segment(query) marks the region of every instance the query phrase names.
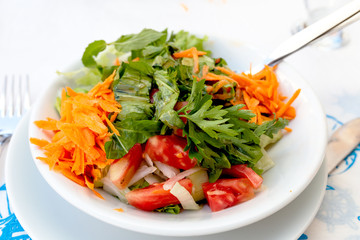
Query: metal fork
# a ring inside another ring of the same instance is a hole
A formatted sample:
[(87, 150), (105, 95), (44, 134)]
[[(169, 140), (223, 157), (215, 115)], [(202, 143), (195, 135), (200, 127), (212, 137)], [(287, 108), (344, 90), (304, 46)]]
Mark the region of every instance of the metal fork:
[(4, 80), (0, 82), (0, 156), (1, 154), (3, 145), (9, 141), (17, 125), (21, 118), (26, 112), (30, 107), (30, 98), (29, 81), (29, 77), (27, 74), (24, 78), (23, 76), (15, 77), (14, 75), (10, 78), (9, 76), (5, 76)]

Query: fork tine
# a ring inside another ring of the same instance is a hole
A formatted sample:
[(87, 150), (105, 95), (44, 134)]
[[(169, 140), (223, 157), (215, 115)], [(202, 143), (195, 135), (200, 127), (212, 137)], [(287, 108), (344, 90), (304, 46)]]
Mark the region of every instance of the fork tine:
[(28, 110), (30, 109), (31, 101), (30, 96), (29, 79), (29, 75), (26, 75), (25, 78), (25, 83), (23, 85), (24, 89), (24, 93), (22, 95), (22, 105), (21, 114), (23, 114)]
[(29, 77), (28, 75), (16, 77), (13, 75), (9, 79), (8, 75), (5, 75), (4, 80), (0, 82), (1, 83), (0, 90), (0, 118), (9, 117), (19, 117), (23, 115), (30, 107), (31, 103), (30, 96), (29, 81)]
[(2, 85), (0, 95), (0, 116), (1, 118), (5, 117), (6, 111), (6, 107), (5, 103), (6, 97), (7, 81), (7, 75), (6, 75), (3, 82), (2, 81)]
[(6, 107), (6, 116), (11, 117), (15, 116), (14, 115), (15, 109), (16, 100), (15, 102), (15, 77), (16, 76), (12, 75), (12, 80), (11, 80), (7, 89), (6, 96), (7, 100), (6, 101), (7, 103), (5, 107)]
[(7, 83), (6, 94), (6, 98), (5, 102), (6, 104), (5, 106), (6, 116), (11, 117), (13, 116), (14, 104), (13, 94), (14, 90), (14, 76), (12, 76), (12, 81), (8, 82)]
[(12, 81), (13, 86), (12, 93), (13, 102), (13, 116), (15, 116), (17, 117), (21, 116), (21, 94), (22, 96), (21, 87), (22, 78), (20, 75), (18, 79), (16, 79), (14, 75), (13, 78), (13, 83)]

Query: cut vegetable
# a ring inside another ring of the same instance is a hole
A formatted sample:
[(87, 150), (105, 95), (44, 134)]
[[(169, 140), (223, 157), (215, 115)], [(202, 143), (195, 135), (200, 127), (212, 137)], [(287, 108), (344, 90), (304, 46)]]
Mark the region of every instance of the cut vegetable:
[(93, 190), (94, 182), (102, 178), (102, 170), (114, 161), (105, 157), (104, 147), (104, 143), (111, 135), (108, 129), (109, 125), (108, 121), (103, 122), (108, 114), (120, 112), (120, 104), (115, 101), (113, 92), (109, 88), (113, 81), (115, 75), (115, 71), (103, 82), (97, 84), (87, 93), (77, 93), (68, 87), (62, 90), (60, 108), (60, 120), (49, 119), (36, 121), (35, 124), (40, 128), (54, 132), (51, 141), (47, 141), (39, 139), (30, 138), (30, 142), (37, 145), (44, 150), (45, 157), (37, 157), (49, 165), (50, 169), (54, 169), (73, 181), (83, 186), (86, 186)]
[(179, 201), (183, 208), (183, 209), (192, 210), (196, 210), (200, 209), (200, 207), (195, 201), (191, 194), (186, 188), (182, 186), (177, 182), (176, 182), (170, 191), (170, 193), (174, 195)]
[(137, 143), (130, 150), (124, 157), (113, 162), (110, 166), (109, 170), (108, 175), (110, 179), (119, 189), (123, 189), (128, 186), (128, 185), (132, 179), (135, 173), (138, 169), (141, 163), (142, 159), (142, 149), (141, 145)]

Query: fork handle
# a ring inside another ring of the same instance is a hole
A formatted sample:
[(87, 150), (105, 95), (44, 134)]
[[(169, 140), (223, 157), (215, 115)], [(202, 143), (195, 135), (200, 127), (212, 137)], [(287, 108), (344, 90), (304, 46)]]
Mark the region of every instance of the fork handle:
[(265, 63), (266, 64), (271, 66), (276, 64), (283, 59), (295, 52), (299, 50), (323, 36), (331, 31), (335, 29), (339, 30), (341, 28), (346, 26), (351, 23), (358, 20), (360, 16), (360, 0), (354, 0), (341, 8), (330, 14), (322, 19), (307, 27), (303, 30), (297, 33), (288, 39), (272, 52), (268, 58)]

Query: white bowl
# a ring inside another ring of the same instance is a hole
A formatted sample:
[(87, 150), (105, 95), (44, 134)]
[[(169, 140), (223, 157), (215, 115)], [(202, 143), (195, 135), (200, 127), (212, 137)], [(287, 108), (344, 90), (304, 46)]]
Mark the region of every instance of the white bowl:
[[(241, 227), (258, 221), (276, 212), (291, 202), (305, 189), (315, 176), (323, 160), (327, 137), (325, 116), (317, 98), (307, 82), (303, 80), (291, 66), (284, 62), (279, 65), (277, 72), (279, 79), (282, 93), (289, 96), (298, 88), (303, 89), (293, 105), (297, 111), (297, 117), (288, 125), (294, 130), (285, 136), (268, 152), (277, 165), (263, 175), (265, 188), (251, 200), (233, 207), (214, 213), (206, 206), (198, 211), (185, 211), (177, 215), (141, 211), (125, 204), (103, 191), (98, 191), (104, 196), (105, 200), (98, 198), (88, 189), (80, 186), (58, 173), (49, 170), (48, 166), (35, 158), (43, 154), (34, 144), (30, 146), (34, 161), (39, 171), (52, 188), (60, 195), (71, 204), (92, 216), (110, 224), (126, 229), (151, 234), (174, 236), (182, 236), (203, 235), (221, 232)], [(253, 49), (243, 44), (221, 39), (211, 38), (208, 46), (213, 52), (213, 56), (225, 58), (232, 69), (246, 70), (252, 63), (261, 62), (262, 57)], [(38, 100), (32, 109), (31, 122), (49, 117), (58, 118), (54, 105), (56, 97), (63, 86), (73, 85), (62, 78), (54, 81)], [(33, 124), (29, 126), (29, 137), (46, 138), (46, 135)], [(124, 212), (115, 211), (116, 208), (123, 208)]]

